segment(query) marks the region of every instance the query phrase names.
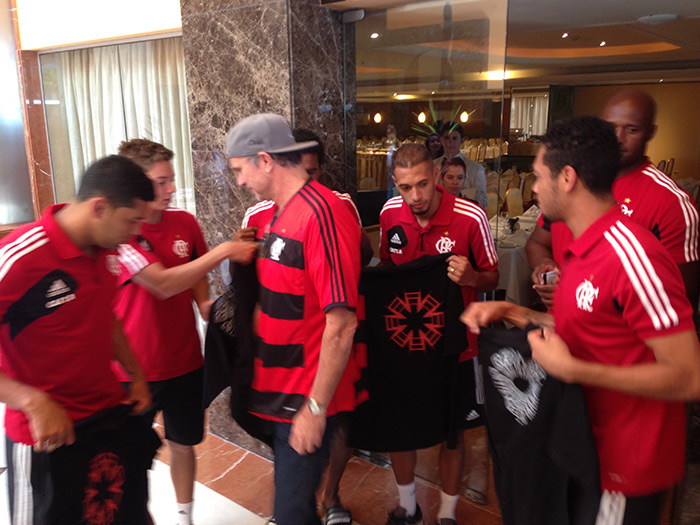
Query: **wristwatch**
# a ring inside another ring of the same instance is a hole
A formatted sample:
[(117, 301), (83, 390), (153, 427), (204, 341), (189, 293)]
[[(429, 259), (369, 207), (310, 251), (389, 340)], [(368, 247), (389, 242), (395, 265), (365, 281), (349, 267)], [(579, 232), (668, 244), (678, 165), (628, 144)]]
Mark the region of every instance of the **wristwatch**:
[(324, 416), (326, 413), (326, 408), (311, 397), (308, 397), (306, 401), (307, 406), (310, 412), (314, 416)]

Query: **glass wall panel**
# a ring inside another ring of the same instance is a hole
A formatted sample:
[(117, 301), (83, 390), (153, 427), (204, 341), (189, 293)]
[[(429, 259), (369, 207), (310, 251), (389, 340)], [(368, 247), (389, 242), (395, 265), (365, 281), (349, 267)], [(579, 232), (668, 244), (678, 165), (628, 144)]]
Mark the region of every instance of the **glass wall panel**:
[(17, 67), (15, 55), (15, 40), (12, 24), (10, 0), (0, 0), (0, 225), (24, 223), (34, 220), (34, 214), (27, 158)]
[[(436, 165), (441, 166), (455, 154), (460, 155), (486, 178), (486, 188), (465, 187), (461, 193), (487, 207), (487, 192), (498, 193), (499, 157), (508, 148), (503, 132), (503, 98), (507, 1), (441, 0), (442, 1), (409, 2), (384, 9), (365, 9), (365, 18), (355, 24), (356, 59), (357, 174), (358, 200), (365, 224), (378, 224), (378, 213), (386, 199), (397, 194), (391, 178), (390, 165), (393, 151), (404, 142), (425, 143), (433, 135), (433, 153)], [(458, 138), (456, 144), (450, 145), (439, 139), (442, 134)]]

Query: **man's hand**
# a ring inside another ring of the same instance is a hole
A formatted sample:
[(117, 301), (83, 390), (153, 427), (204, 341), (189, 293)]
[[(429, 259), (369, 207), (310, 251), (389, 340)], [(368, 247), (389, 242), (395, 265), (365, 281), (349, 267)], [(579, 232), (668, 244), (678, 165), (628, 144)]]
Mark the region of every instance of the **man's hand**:
[(465, 311), (461, 314), (460, 319), (467, 326), (472, 333), (480, 334), (480, 327), (487, 327), (490, 323), (506, 318), (509, 311), (516, 306), (511, 303), (503, 301), (488, 301), (484, 302), (472, 302)]
[(528, 333), (528, 341), (531, 347), (533, 359), (551, 376), (556, 378), (566, 383), (570, 383), (575, 382), (574, 371), (577, 359), (572, 356), (567, 345), (560, 336), (555, 333), (550, 327), (537, 330), (533, 330)]
[(232, 262), (236, 262), (244, 264), (249, 264), (254, 258), (258, 249), (258, 243), (247, 241), (235, 241), (228, 241), (229, 253), (229, 258)]
[(53, 400), (44, 392), (35, 391), (23, 410), (28, 419), (31, 434), (34, 443), (33, 447), (36, 452), (51, 452), (64, 445), (72, 445), (75, 441), (75, 436), (73, 424), (65, 409)]
[(314, 452), (321, 446), (326, 426), (326, 419), (325, 415), (320, 415), (316, 416), (312, 415), (305, 403), (295, 416), (293, 420), (289, 438), (289, 443), (296, 452), (301, 455), (306, 455)]
[(132, 412), (134, 414), (139, 414), (146, 410), (151, 406), (152, 402), (150, 390), (148, 383), (145, 379), (139, 378), (131, 382), (128, 390), (127, 397), (122, 402), (122, 404), (134, 405)]
[(259, 228), (253, 227), (249, 227), (247, 228), (242, 228), (237, 231), (232, 240), (234, 241), (249, 242), (256, 242), (256, 233)]
[(478, 272), (474, 270), (474, 269), (465, 256), (452, 255), (445, 260), (448, 264), (447, 275), (452, 281), (461, 286), (468, 286), (475, 287), (478, 277)]
[[(553, 308), (554, 300), (554, 296), (558, 282), (559, 272), (559, 267), (552, 259), (546, 259), (543, 263), (539, 264), (534, 270), (531, 276), (533, 283), (534, 283), (533, 288), (538, 294), (542, 300), (543, 304), (549, 309)], [(545, 282), (542, 276), (549, 272), (556, 272), (556, 276), (553, 280)]]

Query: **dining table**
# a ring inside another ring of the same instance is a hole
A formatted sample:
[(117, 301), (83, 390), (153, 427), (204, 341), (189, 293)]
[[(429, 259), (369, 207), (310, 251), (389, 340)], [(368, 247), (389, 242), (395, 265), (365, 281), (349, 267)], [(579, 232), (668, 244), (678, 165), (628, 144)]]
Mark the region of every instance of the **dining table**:
[(494, 239), (499, 260), (499, 280), (496, 290), (505, 290), (505, 299), (510, 302), (528, 307), (532, 288), (531, 275), (532, 271), (528, 263), (525, 246), (536, 225), (540, 211), (536, 206), (532, 206), (519, 217), (514, 230), (511, 230), (510, 225), (505, 216), (496, 215), (490, 219), (491, 232)]

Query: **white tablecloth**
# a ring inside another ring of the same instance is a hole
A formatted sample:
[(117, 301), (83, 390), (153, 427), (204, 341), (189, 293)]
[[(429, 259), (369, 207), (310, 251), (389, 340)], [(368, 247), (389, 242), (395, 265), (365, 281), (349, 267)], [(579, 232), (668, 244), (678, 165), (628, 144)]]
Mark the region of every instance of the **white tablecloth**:
[(506, 294), (506, 300), (513, 303), (527, 306), (531, 285), (531, 270), (527, 261), (525, 246), (529, 237), (534, 229), (540, 211), (534, 207), (528, 210), (523, 216), (518, 217), (519, 228), (513, 234), (507, 230), (506, 223), (503, 218), (496, 216), (490, 220), (492, 234), (496, 243), (497, 252), (499, 257), (499, 282), (497, 288), (505, 290)]

